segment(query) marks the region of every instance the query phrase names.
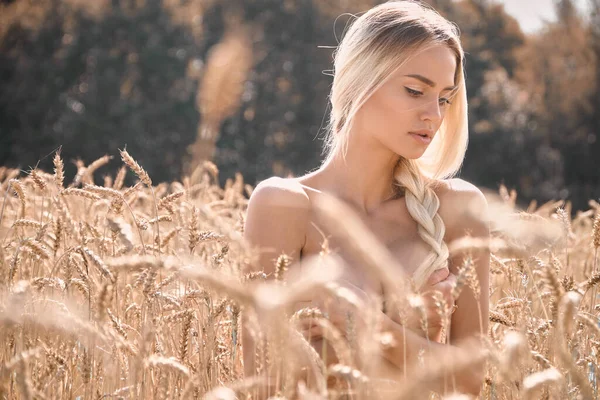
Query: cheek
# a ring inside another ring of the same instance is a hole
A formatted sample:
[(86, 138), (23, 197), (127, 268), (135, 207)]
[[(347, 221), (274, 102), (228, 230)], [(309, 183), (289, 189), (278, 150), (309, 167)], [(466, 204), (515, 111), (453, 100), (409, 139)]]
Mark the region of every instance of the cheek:
[(395, 93), (388, 90), (381, 91), (372, 96), (363, 107), (364, 113), (364, 120), (368, 125), (386, 129), (395, 128), (405, 120), (410, 110), (410, 104), (404, 99), (400, 93)]

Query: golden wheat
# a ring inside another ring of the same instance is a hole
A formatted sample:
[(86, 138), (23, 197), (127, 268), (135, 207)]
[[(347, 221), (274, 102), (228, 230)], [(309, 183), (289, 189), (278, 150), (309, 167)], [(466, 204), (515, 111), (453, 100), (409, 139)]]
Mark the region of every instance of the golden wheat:
[[(205, 162), (193, 177), (153, 186), (149, 176), (125, 150), (121, 159), (143, 182), (124, 188), (125, 168), (105, 177), (105, 186), (94, 186), (93, 173), (110, 159), (108, 155), (86, 166), (80, 161), (75, 182), (66, 188), (63, 162), (59, 153), (54, 154), (54, 175), (36, 169), (21, 177), (18, 170), (0, 168), (0, 186), (5, 190), (0, 221), (0, 333), (5, 339), (0, 350), (0, 393), (7, 398), (235, 398), (255, 398), (267, 386), (280, 398), (444, 398), (426, 389), (437, 379), (488, 360), (481, 399), (541, 398), (558, 399), (595, 398), (600, 348), (599, 308), (594, 290), (600, 281), (597, 260), (600, 243), (600, 220), (597, 205), (571, 219), (569, 205), (558, 202), (530, 206), (525, 213), (514, 209), (516, 193), (504, 188), (499, 200), (511, 211), (492, 220), (494, 239), (487, 244), (470, 237), (450, 245), (454, 252), (488, 247), (491, 251), (489, 350), (452, 352), (442, 359), (422, 358), (423, 366), (410, 370), (394, 382), (381, 383), (370, 374), (370, 356), (388, 347), (402, 346), (381, 330), (373, 312), (379, 300), (365, 301), (354, 289), (336, 282), (344, 265), (325, 241), (320, 255), (308, 260), (300, 275), (287, 255), (277, 257), (275, 277), (267, 276), (262, 270), (247, 272), (256, 256), (242, 239), (244, 215), (252, 188), (238, 175), (221, 187), (217, 185), (218, 170), (214, 164)], [(331, 198), (316, 206), (328, 230), (340, 232), (346, 245), (353, 248), (362, 261), (395, 292), (390, 301), (418, 308), (418, 293), (412, 293), (408, 279), (391, 272), (398, 264), (349, 212)], [(244, 377), (241, 316), (254, 317), (258, 377)], [(328, 366), (310, 340), (300, 332), (307, 325), (318, 328), (339, 361)], [(482, 290), (468, 257), (459, 270), (455, 298), (468, 286), (475, 294)], [(337, 325), (328, 313), (328, 304), (342, 304), (348, 311), (345, 328)], [(324, 295), (323, 308), (316, 304), (289, 313), (290, 306), (318, 292)], [(441, 298), (435, 298), (439, 314), (448, 324), (450, 308)], [(554, 228), (558, 217), (564, 240), (555, 240), (555, 232), (541, 231), (541, 227)], [(455, 393), (445, 398), (463, 398)]]

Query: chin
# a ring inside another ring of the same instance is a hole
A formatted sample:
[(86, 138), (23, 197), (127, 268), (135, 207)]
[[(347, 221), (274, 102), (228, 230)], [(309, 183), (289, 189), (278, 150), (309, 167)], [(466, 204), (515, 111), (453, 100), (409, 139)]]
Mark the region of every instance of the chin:
[(424, 155), (425, 151), (419, 151), (407, 152), (405, 151), (401, 153), (397, 153), (400, 157), (411, 160), (415, 160), (420, 158)]
[(414, 160), (421, 158), (425, 153), (429, 146), (420, 146), (410, 142), (400, 143), (400, 148), (397, 143), (394, 147), (390, 146), (390, 149), (400, 157), (405, 159)]

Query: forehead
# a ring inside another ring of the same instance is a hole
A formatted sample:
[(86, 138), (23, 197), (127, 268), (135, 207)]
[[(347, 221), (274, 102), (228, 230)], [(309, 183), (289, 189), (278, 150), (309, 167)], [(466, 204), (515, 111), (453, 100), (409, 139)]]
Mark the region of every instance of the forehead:
[(454, 85), (454, 78), (456, 67), (456, 55), (448, 46), (442, 45), (437, 45), (418, 52), (407, 60), (403, 65), (394, 72), (393, 79), (404, 77), (404, 75), (417, 74), (421, 75), (433, 81), (438, 89)]

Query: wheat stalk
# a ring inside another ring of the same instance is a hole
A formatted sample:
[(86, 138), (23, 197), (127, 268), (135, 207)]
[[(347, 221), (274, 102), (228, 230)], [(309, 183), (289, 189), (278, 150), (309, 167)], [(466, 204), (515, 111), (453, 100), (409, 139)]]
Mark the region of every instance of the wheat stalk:
[[(275, 260), (277, 280), (270, 281), (263, 271), (247, 272), (256, 259), (242, 239), (246, 198), (254, 189), (238, 176), (219, 188), (217, 167), (207, 162), (191, 177), (149, 188), (142, 180), (132, 187), (122, 188), (127, 165), (121, 167), (114, 180), (105, 177), (104, 187), (91, 184), (96, 163), (76, 162), (81, 187), (64, 188), (64, 168), (58, 151), (54, 156), (54, 175), (35, 168), (22, 180), (18, 170), (0, 167), (1, 188), (5, 190), (1, 215), (0, 276), (0, 330), (5, 338), (0, 373), (0, 392), (14, 397), (57, 398), (125, 396), (139, 398), (199, 397), (211, 393), (216, 396), (220, 385), (229, 389), (220, 393), (251, 398), (262, 387), (277, 388), (271, 395), (289, 398), (372, 398), (378, 395), (413, 399), (427, 396), (434, 380), (478, 363), (476, 358), (492, 360), (482, 397), (535, 399), (556, 392), (554, 396), (587, 398), (595, 394), (600, 335), (596, 315), (600, 307), (592, 291), (600, 281), (597, 265), (599, 220), (597, 202), (571, 220), (568, 203), (561, 212), (554, 209), (563, 203), (550, 202), (512, 217), (532, 225), (512, 236), (501, 229), (493, 231), (495, 238), (488, 243), (469, 238), (448, 245), (453, 250), (489, 249), (491, 253), (489, 340), (494, 352), (474, 352), (431, 360), (405, 370), (407, 381), (398, 372), (396, 389), (370, 374), (373, 362), (368, 356), (397, 344), (388, 332), (378, 332), (377, 296), (365, 300), (360, 292), (338, 280), (345, 265), (324, 237), (320, 256)], [(333, 202), (333, 208), (320, 212), (328, 234), (341, 232), (341, 244), (353, 248), (368, 271), (381, 279), (398, 279), (392, 268), (401, 267), (380, 243), (372, 246), (366, 229)], [(246, 350), (240, 336), (239, 313), (256, 315), (256, 351), (260, 376), (244, 377), (241, 350)], [(553, 218), (574, 235), (564, 256), (559, 242), (549, 240), (540, 252), (527, 235), (549, 239), (552, 234), (534, 232)], [(324, 342), (331, 342), (339, 364), (326, 365), (318, 349), (321, 344), (293, 329), (304, 321), (326, 331)], [(456, 296), (465, 286), (480, 292), (472, 261), (467, 258), (458, 270)], [(325, 307), (301, 309), (288, 318), (297, 301), (315, 297), (317, 291), (325, 297)], [(337, 327), (324, 314), (334, 303), (348, 311), (345, 327)], [(139, 240), (132, 235), (133, 224), (168, 227), (164, 237), (138, 228)], [(407, 304), (419, 308), (418, 295), (393, 284), (399, 302), (408, 292)], [(447, 328), (448, 308), (440, 297), (434, 297), (436, 309)], [(155, 256), (138, 254), (147, 249), (158, 252)], [(514, 329), (527, 333), (527, 338), (515, 336)], [(302, 261), (301, 271), (291, 261)], [(545, 314), (550, 302), (553, 314)], [(457, 393), (444, 398), (462, 398)], [(127, 206), (130, 217), (121, 213)], [(507, 191), (508, 202), (515, 197)], [(192, 252), (188, 232), (192, 233)]]

